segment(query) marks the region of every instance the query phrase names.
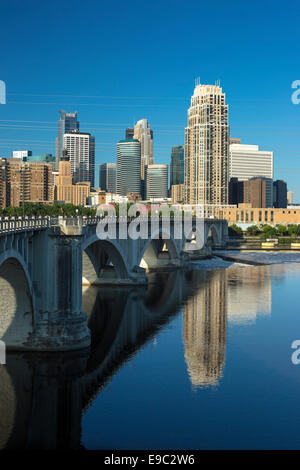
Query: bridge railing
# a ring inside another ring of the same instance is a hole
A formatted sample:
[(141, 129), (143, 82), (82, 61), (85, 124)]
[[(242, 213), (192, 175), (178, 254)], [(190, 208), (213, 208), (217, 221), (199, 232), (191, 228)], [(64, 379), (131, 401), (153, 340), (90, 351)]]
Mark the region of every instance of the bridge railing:
[(22, 232), (26, 231), (39, 230), (44, 229), (50, 227), (50, 217), (46, 216), (47, 217), (0, 217), (0, 234)]

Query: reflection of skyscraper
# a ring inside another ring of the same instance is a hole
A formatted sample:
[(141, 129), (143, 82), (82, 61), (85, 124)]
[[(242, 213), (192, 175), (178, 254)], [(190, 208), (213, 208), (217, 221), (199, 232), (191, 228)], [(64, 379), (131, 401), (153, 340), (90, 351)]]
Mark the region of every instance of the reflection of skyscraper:
[(58, 135), (56, 139), (56, 168), (58, 169), (59, 162), (63, 156), (64, 144), (64, 134), (75, 130), (79, 130), (79, 123), (77, 120), (77, 112), (73, 113), (67, 113), (64, 111), (59, 111), (60, 115), (60, 119), (58, 121)]
[(255, 266), (247, 267), (237, 267), (226, 269), (227, 281), (227, 314), (229, 323), (238, 324), (255, 323), (258, 315), (270, 315), (272, 302), (271, 275), (271, 266)]
[(202, 386), (217, 385), (221, 377), (225, 359), (227, 321), (226, 316), (226, 276), (225, 271), (219, 270), (210, 277), (199, 290), (197, 294), (188, 300), (187, 304), (184, 306), (183, 323), (183, 337), (185, 349), (185, 358), (191, 382), (195, 386)]

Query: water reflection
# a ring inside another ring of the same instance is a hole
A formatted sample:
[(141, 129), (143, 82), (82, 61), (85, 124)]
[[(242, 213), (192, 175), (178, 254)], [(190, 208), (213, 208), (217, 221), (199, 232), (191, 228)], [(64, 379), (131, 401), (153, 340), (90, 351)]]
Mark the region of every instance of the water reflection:
[[(82, 414), (115, 374), (136, 352), (142, 345), (153, 338), (183, 308), (183, 338), (186, 364), (191, 383), (196, 387), (216, 386), (221, 379), (225, 362), (227, 319), (227, 309), (232, 319), (254, 317), (253, 312), (270, 312), (271, 302), (270, 271), (268, 267), (237, 268), (208, 271), (200, 270), (165, 272), (151, 275), (148, 288), (137, 289), (92, 287), (86, 288), (83, 293), (83, 309), (87, 314), (92, 336), (91, 353), (80, 352), (60, 355), (17, 354), (8, 353), (6, 366), (0, 366), (0, 448), (81, 448), (81, 422)], [(242, 294), (243, 302), (237, 301)]]
[[(241, 325), (249, 323), (255, 323), (258, 315), (271, 315), (272, 301), (271, 272), (271, 266), (256, 266), (255, 268), (245, 267), (241, 267), (229, 268), (226, 272), (227, 296), (227, 308), (228, 322)], [(282, 269), (282, 274), (285, 272)]]
[(183, 309), (183, 336), (185, 348), (185, 357), (191, 382), (195, 386), (200, 386), (217, 385), (219, 380), (222, 375), (223, 366), (225, 361), (226, 337), (227, 322), (226, 313), (226, 270), (220, 270), (216, 272), (209, 272), (195, 295), (188, 300)]

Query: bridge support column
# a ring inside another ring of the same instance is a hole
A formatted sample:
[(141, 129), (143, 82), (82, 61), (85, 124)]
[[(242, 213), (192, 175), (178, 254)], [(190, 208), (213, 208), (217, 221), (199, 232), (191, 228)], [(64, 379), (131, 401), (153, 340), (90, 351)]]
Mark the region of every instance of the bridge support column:
[(51, 234), (47, 233), (43, 241), (44, 250), (44, 266), (37, 258), (34, 263), (37, 304), (37, 320), (31, 342), (33, 349), (58, 351), (88, 348), (90, 344), (90, 332), (87, 325), (87, 316), (81, 311), (82, 305), (82, 265), (81, 236), (70, 236)]

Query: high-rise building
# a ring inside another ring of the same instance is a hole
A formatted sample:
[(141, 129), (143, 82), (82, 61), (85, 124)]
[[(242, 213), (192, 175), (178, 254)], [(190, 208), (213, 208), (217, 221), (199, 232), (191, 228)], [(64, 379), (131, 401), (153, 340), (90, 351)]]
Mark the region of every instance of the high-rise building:
[(22, 202), (37, 202), (48, 203), (53, 201), (52, 169), (52, 165), (48, 163), (43, 163), (37, 162), (31, 163), (23, 162), (18, 159), (11, 158), (6, 160), (5, 168), (6, 178), (6, 185), (7, 205), (14, 206), (20, 206)]
[(175, 146), (173, 147), (172, 148), (171, 158), (170, 169), (170, 186), (184, 184), (184, 146)]
[(254, 177), (264, 177), (273, 179), (273, 151), (263, 151), (258, 149), (260, 148), (256, 145), (231, 144), (230, 149), (229, 178), (237, 177), (241, 182)]
[(99, 172), (99, 185), (102, 191), (115, 194), (116, 192), (116, 164), (114, 163), (105, 163), (100, 165)]
[[(133, 138), (138, 140), (141, 144), (141, 178), (145, 180), (145, 166), (150, 165), (154, 163), (153, 154), (153, 132), (150, 128), (150, 126), (147, 119), (142, 119), (137, 122), (134, 128), (134, 134)], [(129, 129), (126, 130), (129, 131)]]
[(24, 160), (28, 157), (31, 157), (32, 155), (32, 151), (30, 150), (21, 150), (17, 151), (13, 151), (12, 153), (12, 157)]
[(73, 179), (73, 183), (82, 182), (90, 182), (92, 188), (94, 185), (95, 151), (95, 138), (88, 133), (79, 132), (77, 129), (76, 131), (65, 133), (63, 140), (64, 148), (67, 152), (71, 165)]
[(129, 193), (137, 193), (141, 194), (141, 143), (136, 139), (120, 140), (117, 145), (117, 194), (125, 196)]
[(146, 190), (146, 199), (157, 198), (168, 198), (168, 165), (164, 164), (153, 164), (151, 165), (147, 165), (145, 170)]
[(72, 178), (71, 165), (68, 156), (63, 156), (59, 163), (59, 174), (56, 178), (56, 182), (54, 194), (54, 200), (67, 203), (71, 203), (75, 205), (86, 205), (88, 196), (90, 195), (90, 182), (72, 184)]
[(58, 169), (58, 165), (63, 155), (64, 145), (64, 134), (71, 132), (75, 130), (79, 131), (80, 127), (80, 124), (77, 119), (78, 112), (72, 113), (67, 113), (64, 111), (59, 111), (60, 115), (60, 119), (58, 121), (58, 135), (56, 139), (56, 169)]
[(243, 182), (244, 194), (243, 202), (247, 204), (251, 204), (253, 208), (269, 208), (273, 207), (273, 181), (271, 178), (259, 177), (255, 177)]
[(281, 180), (277, 180), (273, 182), (273, 204), (275, 208), (286, 208), (287, 206), (287, 184), (285, 181)]
[(225, 101), (225, 94), (220, 86), (216, 85), (205, 85), (197, 84), (191, 99), (191, 105), (188, 111), (188, 122), (185, 132), (185, 195), (186, 203), (191, 204), (219, 204), (223, 205), (228, 203), (228, 174), (229, 152), (229, 139), (228, 106)]

